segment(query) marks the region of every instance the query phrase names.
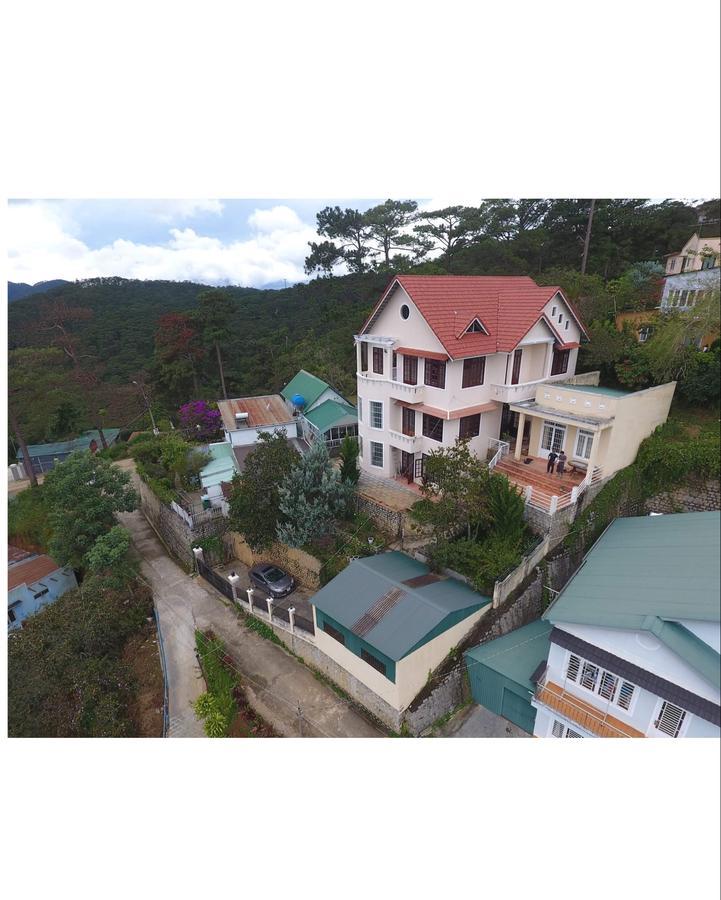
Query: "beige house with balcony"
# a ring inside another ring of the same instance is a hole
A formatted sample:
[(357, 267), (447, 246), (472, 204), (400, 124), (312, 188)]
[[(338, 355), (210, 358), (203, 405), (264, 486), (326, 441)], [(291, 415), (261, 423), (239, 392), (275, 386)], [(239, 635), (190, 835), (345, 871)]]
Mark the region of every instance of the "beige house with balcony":
[(666, 275), (674, 275), (686, 272), (699, 271), (719, 267), (721, 256), (721, 237), (717, 236), (705, 237), (700, 237), (698, 233), (694, 233), (680, 251), (666, 255)]
[(501, 448), (501, 434), (513, 432), (520, 419), (512, 404), (535, 398), (538, 385), (566, 380), (574, 374), (579, 345), (586, 332), (573, 307), (558, 287), (541, 287), (528, 277), (462, 276), (398, 276), (393, 279), (356, 338), (358, 430), (361, 468), (368, 474), (416, 482), (422, 478), (425, 457), (436, 448), (452, 446), (459, 437), (468, 439), (473, 452), (485, 459)]
[[(552, 513), (575, 502), (585, 488), (611, 476), (634, 461), (641, 442), (666, 421), (675, 390), (676, 381), (639, 391), (625, 392), (592, 384), (566, 383), (537, 385), (534, 398), (510, 405), (519, 416), (518, 434), (528, 434), (527, 443), (517, 440), (512, 451), (499, 460), (496, 469), (523, 489), (528, 502)], [(562, 476), (545, 472), (549, 453), (562, 451), (567, 455), (566, 473)]]

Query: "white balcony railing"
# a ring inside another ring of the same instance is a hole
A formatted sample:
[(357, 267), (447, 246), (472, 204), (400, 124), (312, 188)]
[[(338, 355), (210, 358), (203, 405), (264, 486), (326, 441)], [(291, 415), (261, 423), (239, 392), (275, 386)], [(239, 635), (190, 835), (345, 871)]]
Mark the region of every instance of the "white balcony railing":
[(535, 398), (537, 387), (541, 384), (567, 380), (569, 376), (566, 372), (562, 374), (516, 384), (491, 384), (492, 394), (492, 399), (498, 402), (507, 403), (515, 403)]
[(425, 385), (421, 384), (416, 385), (412, 385), (397, 381), (390, 381), (391, 392), (391, 396), (411, 403), (420, 402), (425, 398)]
[(420, 448), (420, 436), (409, 436), (399, 432), (389, 429), (389, 438), (391, 445), (406, 451), (407, 452), (414, 452)]
[(488, 450), (494, 452), (494, 454), (488, 462), (488, 469), (493, 470), (497, 464), (502, 458), (508, 454), (509, 450), (509, 443), (501, 440), (491, 438), (488, 442)]

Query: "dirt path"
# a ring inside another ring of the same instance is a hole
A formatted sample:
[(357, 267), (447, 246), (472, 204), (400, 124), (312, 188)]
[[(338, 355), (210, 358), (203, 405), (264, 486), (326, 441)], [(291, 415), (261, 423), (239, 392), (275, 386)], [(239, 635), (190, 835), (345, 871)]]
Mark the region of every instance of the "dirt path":
[[(210, 629), (223, 640), (241, 675), (250, 702), (278, 733), (287, 736), (298, 736), (302, 728), (303, 736), (356, 737), (380, 737), (382, 733), (288, 652), (245, 627), (235, 611), (200, 578), (187, 575), (168, 555), (163, 545), (139, 510), (118, 517), (131, 532), (134, 545), (142, 559), (141, 570), (154, 592), (167, 660), (169, 691), (169, 737), (202, 736), (203, 731), (192, 710), (192, 703), (206, 688), (195, 657), (194, 629)], [(302, 723), (298, 715), (299, 704), (302, 712)]]

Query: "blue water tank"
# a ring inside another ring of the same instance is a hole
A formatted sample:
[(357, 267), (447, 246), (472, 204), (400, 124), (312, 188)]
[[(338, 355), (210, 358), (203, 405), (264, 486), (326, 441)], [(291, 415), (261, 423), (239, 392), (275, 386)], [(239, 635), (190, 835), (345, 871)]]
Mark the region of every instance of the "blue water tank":
[(299, 407), (303, 407), (305, 404), (305, 398), (299, 394), (294, 394), (291, 399), (294, 406)]

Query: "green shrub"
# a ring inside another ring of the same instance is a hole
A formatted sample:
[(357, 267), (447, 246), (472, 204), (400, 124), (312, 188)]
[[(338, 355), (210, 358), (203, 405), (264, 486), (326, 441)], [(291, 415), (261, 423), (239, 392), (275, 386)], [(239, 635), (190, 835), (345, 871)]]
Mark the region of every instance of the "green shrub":
[(504, 477), (500, 475), (492, 475), (489, 480), (488, 489), (488, 509), (491, 520), (493, 532), (506, 538), (510, 541), (520, 540), (526, 528), (524, 520), (525, 505), (523, 498), (515, 487)]
[(238, 682), (237, 676), (225, 663), (223, 659), (225, 651), (224, 642), (196, 630), (196, 645), (201, 666), (211, 700), (203, 700), (200, 707), (208, 712), (204, 716), (196, 712), (204, 720), (207, 736), (217, 737), (226, 735), (237, 713), (237, 706), (234, 695), (234, 690)]
[(48, 523), (49, 507), (43, 485), (22, 490), (8, 505), (8, 534), (12, 543), (28, 550), (36, 548), (46, 552), (52, 531)]

